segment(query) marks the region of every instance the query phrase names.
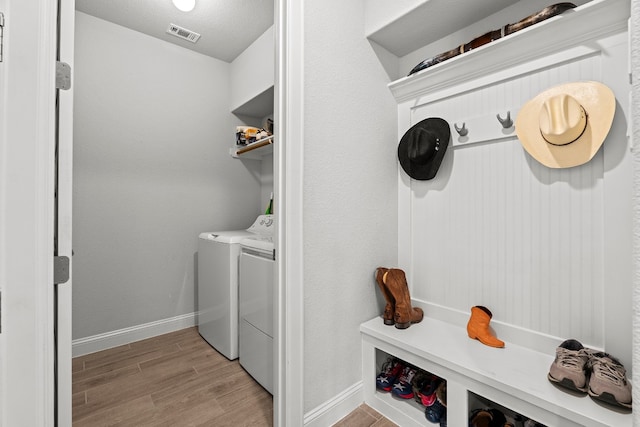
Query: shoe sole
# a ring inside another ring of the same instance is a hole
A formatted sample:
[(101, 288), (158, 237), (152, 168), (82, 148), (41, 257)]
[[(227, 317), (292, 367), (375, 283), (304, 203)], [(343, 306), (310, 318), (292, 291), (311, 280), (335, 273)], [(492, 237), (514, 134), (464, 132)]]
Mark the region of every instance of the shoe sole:
[(391, 393), (395, 396), (399, 398), (406, 399), (410, 399), (414, 398), (414, 394), (413, 393), (406, 395), (402, 395), (395, 393)]
[(630, 403), (619, 402), (613, 395), (607, 392), (598, 395), (589, 388), (587, 393), (593, 398), (612, 405), (621, 406), (632, 410), (632, 404)]
[(395, 327), (399, 329), (405, 329), (409, 328), (412, 324), (416, 324), (421, 322), (424, 319), (422, 318), (420, 319), (415, 321), (411, 321), (403, 323), (397, 323), (397, 322), (391, 323), (389, 324), (393, 324), (395, 323)]
[(587, 392), (587, 385), (583, 388), (581, 388), (577, 387), (573, 381), (567, 378), (561, 379), (563, 380), (558, 380), (554, 378), (549, 374), (547, 376), (549, 380), (550, 381), (571, 390), (580, 392), (585, 393)]

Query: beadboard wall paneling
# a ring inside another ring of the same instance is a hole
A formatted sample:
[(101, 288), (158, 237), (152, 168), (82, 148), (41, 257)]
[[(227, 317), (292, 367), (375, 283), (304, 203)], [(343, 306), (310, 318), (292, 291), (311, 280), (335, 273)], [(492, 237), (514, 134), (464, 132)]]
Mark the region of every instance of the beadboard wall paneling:
[[(445, 312), (457, 313), (458, 319), (474, 305), (485, 305), (494, 312), (494, 322), (538, 336), (555, 339), (575, 338), (592, 347), (621, 349), (619, 356), (627, 360), (626, 331), (612, 331), (609, 319), (617, 317), (610, 309), (617, 304), (623, 315), (629, 314), (625, 304), (628, 284), (611, 284), (615, 276), (607, 250), (614, 245), (607, 233), (624, 233), (627, 216), (606, 210), (612, 201), (626, 209), (626, 193), (615, 191), (616, 183), (604, 184), (607, 174), (613, 175), (628, 162), (625, 112), (620, 107), (627, 104), (624, 70), (624, 37), (612, 37), (601, 43), (590, 43), (592, 49), (572, 48), (552, 62), (548, 57), (461, 83), (457, 86), (423, 91), (415, 98), (399, 105), (400, 132), (427, 117), (442, 117), (451, 124), (452, 140), (436, 178), (430, 181), (410, 180), (400, 172), (399, 183), (400, 211), (400, 265), (407, 269), (412, 295), (418, 302)], [(495, 115), (505, 116), (509, 110), (514, 121), (521, 106), (542, 91), (557, 84), (580, 80), (597, 80), (609, 85), (617, 96), (618, 108), (614, 125), (604, 146), (588, 164), (568, 169), (551, 169), (543, 166), (526, 153), (513, 130), (503, 130)], [(480, 123), (488, 129), (495, 125), (491, 138), (474, 138), (474, 127)], [(462, 139), (453, 128), (467, 123), (469, 135)], [(625, 262), (623, 276), (630, 276), (630, 264)]]
[(569, 169), (551, 170), (530, 159), (516, 139), (505, 142), (451, 150), (442, 170), (448, 185), (439, 190), (428, 188), (429, 184), (415, 182), (412, 188), (414, 192), (412, 227), (415, 232), (413, 244), (414, 294), (416, 298), (464, 311), (475, 305), (485, 305), (494, 309), (499, 319), (510, 324), (556, 336), (578, 335), (586, 342), (599, 346), (603, 344), (603, 313), (600, 305), (593, 302), (601, 300), (603, 288), (602, 154), (598, 154), (589, 166)]

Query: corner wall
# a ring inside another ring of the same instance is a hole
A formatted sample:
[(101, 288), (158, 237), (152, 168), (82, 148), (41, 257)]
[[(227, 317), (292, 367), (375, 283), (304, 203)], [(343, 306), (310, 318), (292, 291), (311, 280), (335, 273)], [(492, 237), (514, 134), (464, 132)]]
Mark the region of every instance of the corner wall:
[[(640, 401), (640, 153), (639, 149), (633, 149), (634, 178), (633, 195), (633, 251), (632, 255), (634, 263), (633, 282), (633, 360), (633, 377), (632, 381), (633, 391), (633, 400), (636, 402)], [(640, 2), (631, 1), (630, 35), (632, 82), (632, 136), (633, 146), (637, 147), (640, 140)], [(640, 425), (640, 411), (634, 411), (634, 425)]]
[(263, 208), (260, 201), (260, 163), (231, 159), (229, 149), (234, 143), (235, 117), (230, 113), (229, 64), (179, 47), (78, 12), (76, 16), (76, 32), (74, 142), (74, 245), (73, 338), (78, 339), (195, 312), (196, 258), (198, 234), (205, 231), (240, 229), (248, 227)]
[(305, 138), (304, 199), (304, 385), (304, 408), (306, 413), (328, 401), (362, 380), (359, 324), (381, 313), (373, 273), (377, 266), (395, 266), (397, 259), (397, 117), (395, 101), (386, 86), (389, 80), (364, 34), (364, 10), (362, 1), (315, 0), (305, 2), (304, 83), (305, 102), (304, 113)]

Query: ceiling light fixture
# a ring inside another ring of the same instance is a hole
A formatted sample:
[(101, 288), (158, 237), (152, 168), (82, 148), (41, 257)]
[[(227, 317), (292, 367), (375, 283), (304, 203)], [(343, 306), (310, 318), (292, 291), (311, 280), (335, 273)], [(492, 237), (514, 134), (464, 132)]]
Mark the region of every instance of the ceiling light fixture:
[(175, 7), (184, 12), (188, 12), (193, 10), (195, 6), (195, 0), (172, 0)]

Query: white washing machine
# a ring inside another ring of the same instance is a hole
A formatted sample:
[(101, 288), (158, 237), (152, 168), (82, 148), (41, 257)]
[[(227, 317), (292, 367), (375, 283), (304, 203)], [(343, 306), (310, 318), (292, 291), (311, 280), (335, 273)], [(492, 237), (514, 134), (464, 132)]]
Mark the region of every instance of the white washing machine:
[(247, 230), (238, 230), (200, 233), (198, 247), (198, 293), (197, 307), (198, 317), (197, 321), (199, 333), (209, 344), (230, 360), (238, 359), (239, 353), (239, 306), (238, 302), (240, 242), (247, 237), (261, 235), (270, 231), (273, 223), (273, 215), (260, 215)]
[(209, 344), (226, 357), (231, 360), (238, 358), (238, 264), (240, 252), (240, 241), (253, 234), (245, 230), (235, 230), (233, 231), (209, 232), (199, 234), (198, 253), (198, 287), (197, 294), (198, 330), (200, 334)]
[(273, 344), (274, 328), (274, 263), (275, 257), (271, 222), (267, 229), (256, 235), (241, 240), (240, 266), (240, 289), (239, 362), (248, 373), (270, 393), (273, 394), (274, 352)]

